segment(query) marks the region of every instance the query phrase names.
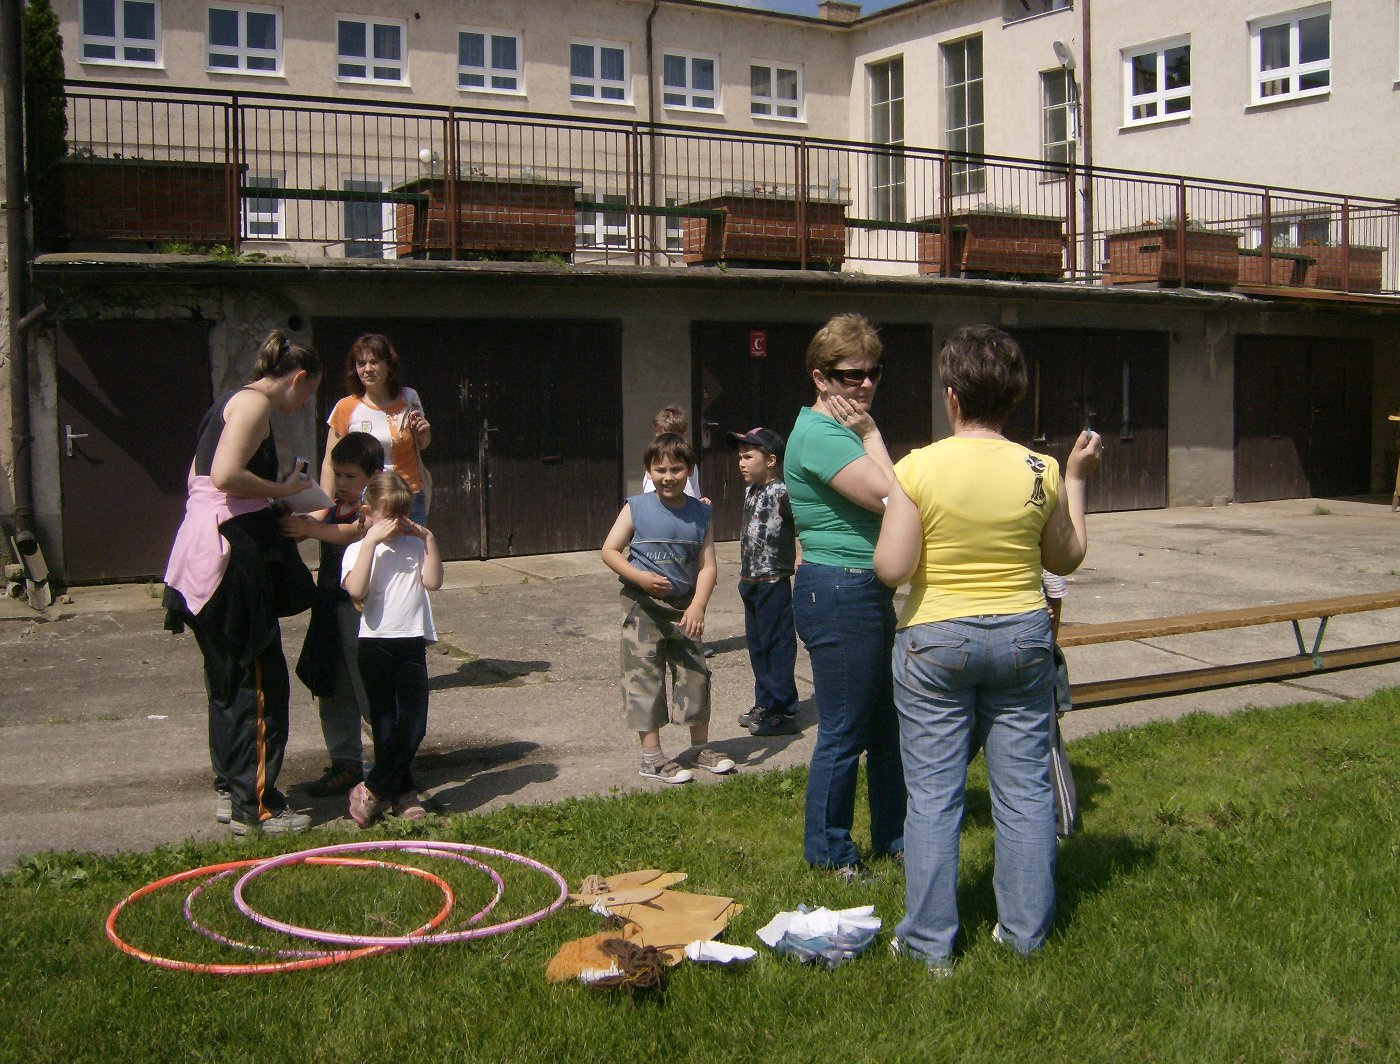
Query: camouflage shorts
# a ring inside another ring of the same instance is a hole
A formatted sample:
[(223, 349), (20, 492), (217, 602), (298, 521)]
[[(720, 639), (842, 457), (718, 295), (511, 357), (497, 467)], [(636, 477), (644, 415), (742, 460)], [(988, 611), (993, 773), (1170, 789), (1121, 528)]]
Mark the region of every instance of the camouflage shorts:
[[(678, 626), (683, 610), (659, 602), (637, 590), (624, 588), (620, 596), (624, 614), (620, 642), (620, 686), (628, 728), (640, 732), (658, 731), (667, 721), (686, 726), (708, 723), (710, 715), (710, 671), (699, 642), (685, 635)], [(665, 674), (670, 671), (672, 712), (668, 715)]]

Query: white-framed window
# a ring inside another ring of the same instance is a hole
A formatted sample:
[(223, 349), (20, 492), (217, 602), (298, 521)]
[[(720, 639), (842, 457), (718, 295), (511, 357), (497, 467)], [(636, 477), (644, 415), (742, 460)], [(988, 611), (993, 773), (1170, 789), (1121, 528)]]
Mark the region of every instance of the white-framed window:
[(572, 41), (570, 45), (570, 97), (576, 100), (626, 102), (630, 99), (628, 49), (625, 44), (594, 41)]
[(81, 9), (82, 28), (81, 61), (88, 62), (156, 66), (161, 63), (159, 0), (82, 0)]
[(590, 209), (577, 211), (576, 220), (576, 241), (578, 246), (588, 248), (625, 248), (627, 244), (627, 224), (626, 197), (622, 194), (604, 193), (593, 198)]
[(1323, 94), (1330, 92), (1331, 77), (1330, 4), (1324, 4), (1283, 15), (1260, 19), (1250, 23), (1252, 71), (1252, 99), (1256, 104)]
[[(684, 222), (681, 216), (667, 214), (665, 218), (665, 247), (668, 252), (682, 252), (684, 245)], [(667, 196), (665, 200), (666, 207), (677, 207), (678, 199), (673, 196)]]
[[(950, 151), (979, 155), (985, 152), (983, 63), (982, 37), (978, 35), (942, 46), (944, 66), (945, 144)], [(950, 165), (953, 194), (981, 193), (986, 189), (986, 166), (967, 160), (953, 160)]]
[(284, 234), (284, 199), (276, 193), (284, 187), (284, 175), (248, 175), (245, 181), (245, 193), (242, 199), (243, 231), (246, 238), (282, 239)]
[(801, 120), (803, 116), (802, 72), (801, 66), (761, 61), (755, 61), (750, 64), (750, 109), (752, 117), (795, 120)]
[(407, 84), (406, 21), (397, 19), (380, 19), (357, 16), (337, 16), (337, 81), (402, 84)]
[(663, 107), (710, 111), (719, 111), (719, 98), (717, 84), (718, 58), (712, 55), (686, 52), (668, 51), (663, 54), (662, 71), (662, 95)]
[[(1048, 163), (1064, 165), (1070, 161), (1071, 142), (1074, 138), (1073, 93), (1070, 71), (1058, 67), (1041, 73), (1042, 105), (1041, 141), (1042, 157)], [(1060, 173), (1046, 176), (1060, 177)]]
[[(1331, 244), (1331, 215), (1326, 209), (1317, 211), (1304, 211), (1293, 213), (1272, 214), (1270, 220), (1271, 246), (1275, 248), (1299, 247), (1311, 244), (1326, 245)], [(1258, 248), (1263, 246), (1263, 219), (1255, 215), (1251, 220), (1248, 238), (1250, 247)]]
[[(395, 229), (394, 209), (392, 204), (367, 197), (362, 200), (347, 199), (342, 203), (344, 252), (346, 258), (396, 258), (393, 236)], [(384, 181), (374, 178), (346, 178), (342, 182), (342, 189), (346, 192), (382, 193), (384, 189)]]
[(517, 94), (523, 93), (522, 49), (521, 34), (493, 29), (467, 28), (458, 32), (458, 86), (461, 90)]
[(263, 74), (278, 75), (282, 69), (282, 47), (281, 14), (279, 9), (238, 4), (218, 4), (209, 6), (207, 14), (207, 69), (212, 72)]
[(870, 100), (870, 140), (876, 144), (889, 146), (889, 150), (873, 152), (871, 156), (871, 214), (876, 220), (902, 222), (906, 220), (906, 159), (903, 151), (905, 106), (903, 57), (900, 56), (867, 66)]
[(1191, 113), (1191, 51), (1189, 39), (1183, 38), (1148, 47), (1124, 52), (1125, 100), (1125, 124), (1129, 125), (1189, 117)]

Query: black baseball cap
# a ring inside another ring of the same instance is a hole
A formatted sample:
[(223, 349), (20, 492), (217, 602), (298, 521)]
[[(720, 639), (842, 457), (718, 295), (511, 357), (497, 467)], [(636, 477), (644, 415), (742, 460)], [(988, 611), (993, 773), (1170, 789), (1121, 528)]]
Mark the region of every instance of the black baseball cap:
[(785, 448), (784, 437), (769, 428), (756, 427), (744, 432), (731, 432), (727, 434), (731, 443), (737, 446), (743, 445), (760, 448), (775, 456), (781, 457)]

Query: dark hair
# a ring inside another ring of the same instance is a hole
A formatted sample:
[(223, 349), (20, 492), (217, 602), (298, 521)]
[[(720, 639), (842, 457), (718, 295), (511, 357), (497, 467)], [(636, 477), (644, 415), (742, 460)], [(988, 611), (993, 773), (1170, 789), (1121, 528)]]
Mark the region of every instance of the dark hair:
[(376, 473), (372, 476), (364, 492), (364, 503), (370, 510), (379, 512), (385, 516), (398, 517), (407, 517), (412, 507), (413, 493), (406, 480), (391, 470)]
[(664, 433), (655, 437), (644, 453), (644, 468), (649, 469), (659, 459), (663, 458), (682, 462), (689, 470), (695, 467), (695, 454), (689, 443), (680, 435), (673, 433)]
[(883, 353), (883, 347), (876, 330), (864, 316), (854, 313), (845, 313), (831, 318), (814, 336), (807, 347), (806, 366), (809, 375), (814, 369), (826, 375), (844, 358), (857, 358), (878, 361)]
[(938, 357), (938, 369), (944, 387), (950, 388), (957, 397), (962, 418), (966, 422), (999, 430), (1013, 407), (1026, 394), (1028, 378), (1024, 357), (1016, 341), (1001, 329), (988, 325), (972, 325), (960, 328), (946, 341)]
[(254, 381), (269, 377), (282, 378), (302, 370), (312, 377), (319, 377), (323, 370), (321, 358), (314, 348), (308, 344), (290, 341), (280, 330), (274, 330), (269, 333), (256, 353), (252, 377)]
[(357, 362), (361, 356), (370, 356), (385, 363), (387, 367), (386, 386), (389, 396), (395, 399), (400, 393), (400, 358), (391, 341), (383, 334), (363, 334), (353, 342), (348, 354), (345, 376), (345, 383), (348, 393), (361, 397), (365, 396), (365, 387), (357, 372)]
[(353, 431), (348, 433), (337, 442), (332, 449), (330, 457), (333, 465), (350, 465), (359, 467), (368, 476), (372, 476), (384, 469), (385, 457), (383, 446), (377, 438), (367, 432)]

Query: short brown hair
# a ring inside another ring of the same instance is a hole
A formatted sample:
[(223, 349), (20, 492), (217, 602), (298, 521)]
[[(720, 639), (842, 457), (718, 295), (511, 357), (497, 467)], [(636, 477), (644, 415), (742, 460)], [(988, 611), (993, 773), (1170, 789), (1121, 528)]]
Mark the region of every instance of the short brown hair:
[(412, 507), (413, 493), (406, 480), (390, 469), (378, 473), (371, 477), (365, 489), (364, 502), (369, 509), (389, 517), (407, 517)]
[(952, 390), (957, 398), (963, 421), (1000, 430), (1013, 407), (1026, 394), (1028, 378), (1024, 357), (1016, 341), (1001, 329), (988, 325), (972, 325), (960, 328), (945, 342), (938, 357), (938, 367), (943, 386)]
[(673, 433), (663, 433), (655, 437), (644, 453), (644, 466), (648, 471), (658, 459), (665, 458), (681, 462), (691, 471), (695, 466), (695, 454), (689, 443), (680, 435)]
[(815, 370), (827, 375), (845, 358), (858, 358), (879, 361), (884, 350), (876, 330), (864, 316), (854, 313), (844, 313), (831, 318), (812, 338), (806, 351), (806, 364), (809, 374)]
[(688, 430), (688, 418), (684, 410), (676, 405), (666, 405), (653, 416), (653, 426), (656, 435), (668, 433), (684, 436)]
[(397, 398), (401, 391), (400, 376), (400, 358), (391, 341), (383, 334), (363, 334), (354, 341), (348, 353), (345, 377), (345, 383), (348, 393), (361, 397), (365, 395), (365, 387), (357, 372), (357, 361), (362, 356), (372, 356), (387, 365), (385, 384), (390, 398)]

